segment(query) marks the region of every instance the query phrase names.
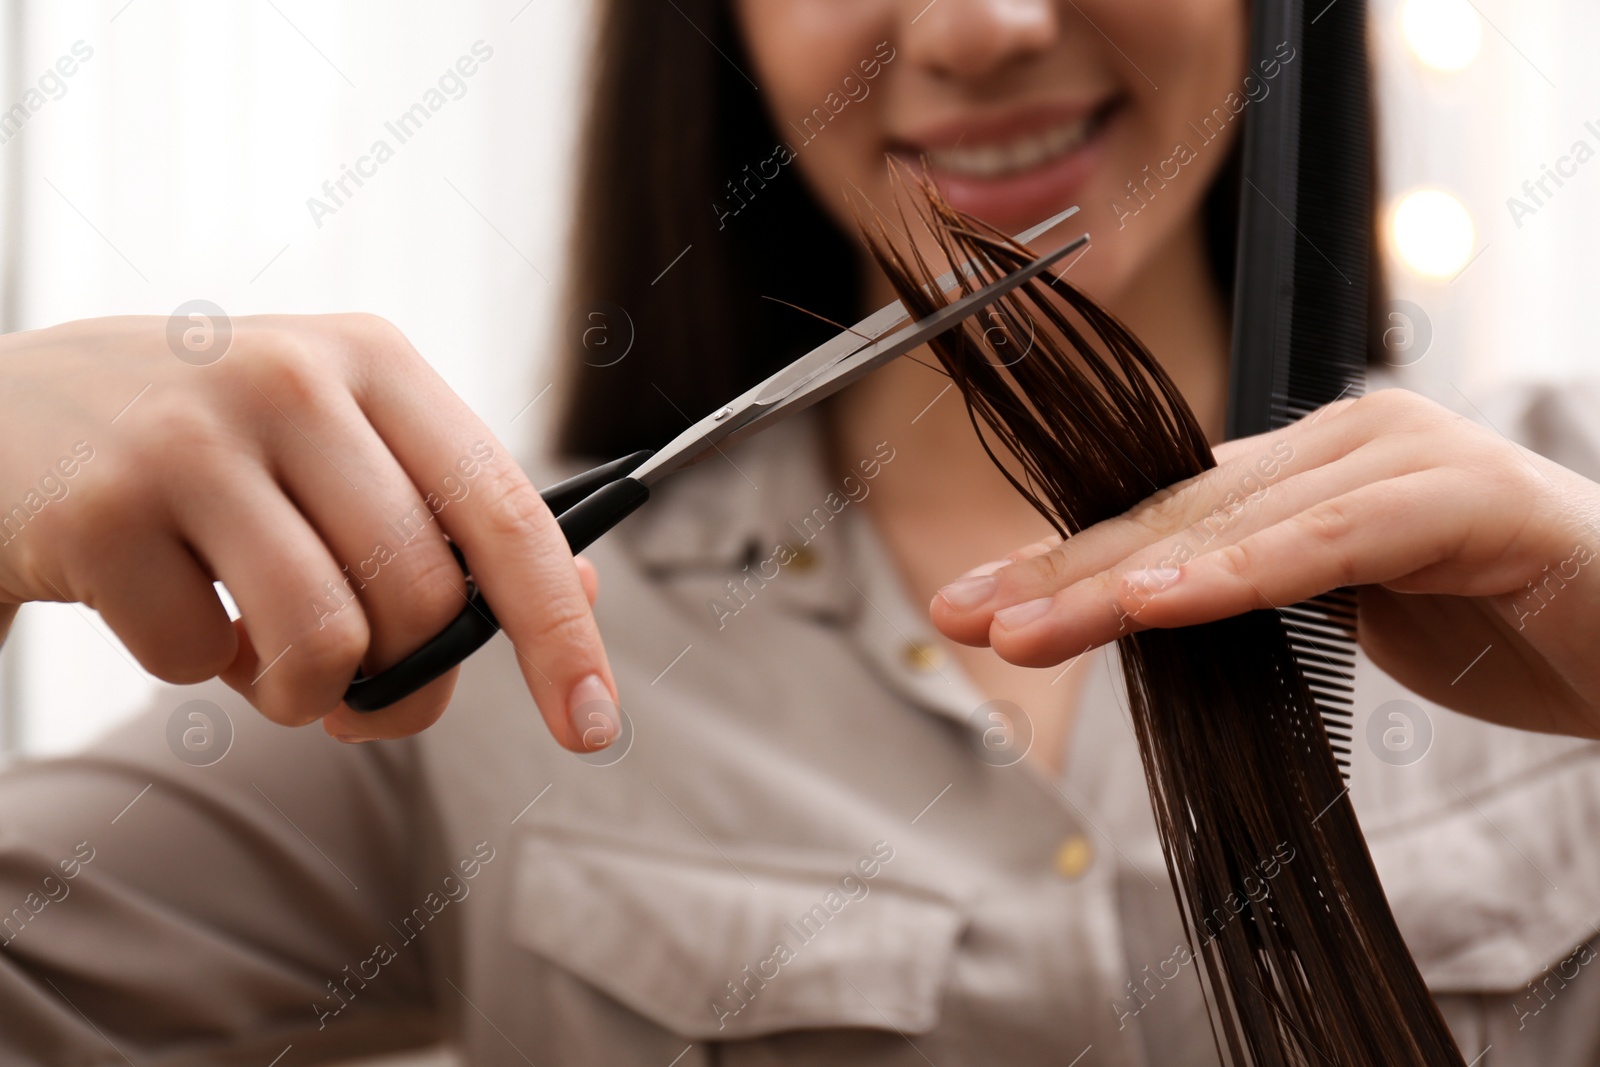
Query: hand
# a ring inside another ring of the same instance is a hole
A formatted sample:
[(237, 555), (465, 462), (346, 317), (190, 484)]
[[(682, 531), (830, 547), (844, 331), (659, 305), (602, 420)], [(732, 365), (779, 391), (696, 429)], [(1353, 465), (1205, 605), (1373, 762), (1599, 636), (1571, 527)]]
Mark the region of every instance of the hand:
[[(220, 676), (275, 722), (297, 726), (320, 718), (327, 732), (348, 741), (409, 735), (434, 723), (450, 699), (455, 671), (382, 712), (361, 715), (341, 703), (353, 675), (390, 666), (444, 627), (465, 605), (463, 576), (443, 536), (461, 545), (481, 589), (517, 650), (526, 682), (556, 740), (578, 750), (596, 700), (616, 703), (610, 673), (590, 608), (596, 588), (592, 567), (577, 567), (551, 514), (505, 448), (389, 323), (367, 315), (236, 319), (230, 347), (216, 360), (199, 366), (176, 357), (161, 318), (88, 320), (0, 338), (0, 406), (7, 429), (0, 437), (0, 635), (22, 601), (77, 601), (96, 609), (146, 671), (180, 685)], [(242, 614), (233, 624), (212, 586), (223, 582)], [(582, 728), (571, 724), (568, 708), (587, 703)]]
[(1065, 541), (1049, 539), (975, 570), (939, 591), (930, 608), (935, 625), (953, 641), (989, 646), (1010, 663), (1050, 666), (1137, 629), (1194, 625), (1262, 608), (1283, 607), (1342, 586), (1359, 586), (1359, 641), (1374, 663), (1429, 700), (1488, 720), (1525, 729), (1600, 736), (1600, 486), (1410, 392), (1390, 390), (1331, 405), (1282, 430), (1218, 446), (1219, 465)]

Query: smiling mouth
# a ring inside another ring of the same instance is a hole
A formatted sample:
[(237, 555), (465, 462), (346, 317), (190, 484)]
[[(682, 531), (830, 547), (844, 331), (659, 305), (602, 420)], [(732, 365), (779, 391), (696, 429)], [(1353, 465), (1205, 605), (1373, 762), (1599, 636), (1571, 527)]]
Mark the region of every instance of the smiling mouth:
[(1118, 97), (1089, 114), (1065, 123), (999, 143), (969, 146), (956, 145), (941, 149), (925, 148), (918, 153), (927, 160), (928, 166), (950, 176), (983, 180), (1005, 178), (1031, 170), (1069, 155), (1093, 139), (1122, 101)]

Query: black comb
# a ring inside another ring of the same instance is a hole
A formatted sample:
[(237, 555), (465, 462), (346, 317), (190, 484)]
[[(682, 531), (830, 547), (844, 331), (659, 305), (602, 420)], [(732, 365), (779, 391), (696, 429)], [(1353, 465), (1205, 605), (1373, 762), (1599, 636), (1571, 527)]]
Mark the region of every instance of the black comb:
[[(1329, 402), (1363, 393), (1373, 269), (1373, 167), (1365, 0), (1256, 0), (1253, 6), (1250, 50), (1253, 73), (1270, 70), (1261, 64), (1274, 61), (1280, 66), (1267, 97), (1251, 103), (1244, 133), (1228, 425), (1230, 439), (1286, 426)], [(1351, 739), (1356, 607), (1354, 592), (1343, 588), (1279, 611), (1305, 680), (1320, 711), (1337, 763), (1348, 772)]]

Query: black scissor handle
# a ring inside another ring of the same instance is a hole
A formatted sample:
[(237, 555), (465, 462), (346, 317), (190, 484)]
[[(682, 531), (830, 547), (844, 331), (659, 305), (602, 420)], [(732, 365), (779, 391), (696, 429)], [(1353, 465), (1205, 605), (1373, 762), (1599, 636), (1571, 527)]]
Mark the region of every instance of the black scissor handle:
[[(649, 450), (642, 450), (598, 466), (547, 487), (540, 492), (541, 497), (552, 512), (559, 517), (591, 495), (603, 485), (620, 479), (637, 469), (655, 453)], [(574, 553), (582, 550), (573, 546)], [(592, 542), (592, 537), (584, 546)]]
[[(426, 643), (389, 668), (368, 677), (358, 673), (344, 694), (344, 703), (358, 712), (381, 710), (426, 685), (458, 665), (493, 637), (501, 627), (472, 578), (466, 559), (454, 541), (449, 545), (468, 580), (467, 605), (455, 619)], [(652, 453), (644, 450), (600, 466), (544, 489), (540, 496), (558, 517), (558, 522), (573, 554), (582, 551), (648, 499), (649, 488), (626, 474), (640, 466)]]

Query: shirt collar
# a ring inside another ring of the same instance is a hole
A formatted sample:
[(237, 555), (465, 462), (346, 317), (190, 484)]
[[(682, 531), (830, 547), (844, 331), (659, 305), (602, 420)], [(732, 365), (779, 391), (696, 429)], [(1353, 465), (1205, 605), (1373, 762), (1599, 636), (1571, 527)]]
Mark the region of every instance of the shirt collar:
[(892, 441), (874, 457), (857, 460), (849, 477), (828, 469), (824, 418), (813, 410), (783, 422), (660, 483), (650, 503), (615, 532), (637, 563), (664, 577), (687, 572), (725, 571), (737, 581), (752, 573), (764, 581), (759, 595), (782, 607), (843, 628), (850, 645), (891, 688), (918, 705), (966, 723), (984, 699), (943, 645), (921, 605), (913, 604), (887, 548), (861, 504), (878, 478), (894, 477)]
[(706, 459), (664, 480), (652, 492), (653, 500), (618, 530), (633, 557), (646, 567), (658, 570), (742, 567), (756, 551), (758, 563), (783, 543), (798, 548), (801, 538), (785, 526), (788, 517), (801, 518), (832, 491), (822, 468), (820, 426), (814, 412), (806, 412), (769, 428), (730, 449), (719, 450)]

